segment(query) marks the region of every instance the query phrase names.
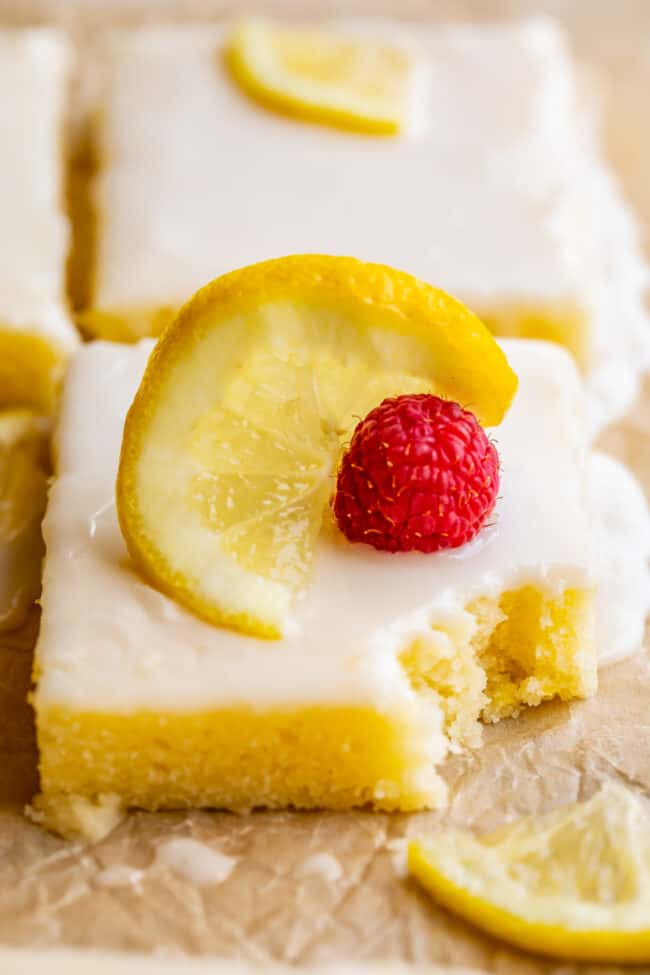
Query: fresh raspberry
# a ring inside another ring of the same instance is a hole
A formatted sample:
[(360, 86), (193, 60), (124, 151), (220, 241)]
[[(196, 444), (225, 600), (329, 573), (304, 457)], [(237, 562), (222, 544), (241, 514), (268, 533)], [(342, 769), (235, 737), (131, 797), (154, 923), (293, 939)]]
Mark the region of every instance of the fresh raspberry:
[(386, 399), (358, 424), (340, 466), (334, 503), (334, 513), (340, 529), (350, 541), (368, 543), (380, 550), (433, 552), (459, 546), (469, 541), (479, 532), (495, 505), (499, 484), (499, 455), (474, 415), (457, 404), (429, 394), (419, 394)]

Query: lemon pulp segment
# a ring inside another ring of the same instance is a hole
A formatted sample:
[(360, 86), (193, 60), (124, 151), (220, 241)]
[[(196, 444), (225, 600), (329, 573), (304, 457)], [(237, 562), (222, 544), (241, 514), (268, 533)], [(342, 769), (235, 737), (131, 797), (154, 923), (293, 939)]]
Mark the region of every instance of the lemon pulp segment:
[(409, 869), (438, 903), (491, 934), (521, 948), (553, 957), (596, 962), (650, 962), (650, 821), (644, 803), (624, 787), (610, 783), (591, 799), (536, 818), (526, 818), (480, 838), (454, 829), (410, 844)]
[(342, 449), (358, 420), (387, 395), (433, 391), (472, 403), (479, 416), (498, 423), (513, 396), (517, 381), (503, 354), (483, 325), (454, 299), (397, 271), (344, 258), (301, 256), (251, 266), (217, 280), (196, 295), (157, 344), (126, 421), (118, 479), (117, 501), (121, 527), (132, 555), (150, 580), (207, 620), (273, 638), (281, 634), (294, 593), (304, 584), (328, 500), (333, 492), (336, 467)]
[(413, 67), (410, 56), (398, 47), (370, 38), (347, 38), (321, 30), (294, 30), (278, 27), (262, 19), (250, 18), (243, 21), (234, 32), (227, 50), (227, 60), (232, 74), (244, 91), (266, 106), (309, 120), (370, 133), (389, 135), (399, 132), (405, 125)]

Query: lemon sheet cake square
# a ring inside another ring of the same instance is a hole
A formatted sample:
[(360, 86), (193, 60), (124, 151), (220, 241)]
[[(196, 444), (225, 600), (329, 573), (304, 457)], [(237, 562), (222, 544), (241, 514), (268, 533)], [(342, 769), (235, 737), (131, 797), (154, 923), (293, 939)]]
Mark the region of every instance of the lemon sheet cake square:
[(0, 30), (0, 85), (7, 96), (0, 102), (0, 142), (3, 151), (0, 166), (0, 397), (0, 405), (24, 404), (49, 411), (59, 386), (66, 358), (77, 344), (77, 334), (66, 312), (65, 279), (69, 232), (63, 209), (64, 187), (64, 156), (63, 133), (66, 93), (70, 54), (65, 37), (52, 28)]
[[(391, 138), (342, 131), (270, 112), (243, 93), (226, 69), (224, 55), (230, 28), (148, 28), (114, 35), (106, 47), (107, 80), (97, 126), (96, 255), (92, 304), (83, 316), (86, 326), (100, 336), (121, 340), (157, 333), (178, 307), (199, 286), (229, 269), (290, 252), (346, 253), (400, 267), (459, 296), (499, 334), (557, 340), (572, 350), (589, 377), (591, 425), (598, 427), (623, 411), (634, 396), (637, 376), (650, 362), (650, 335), (642, 298), (648, 279), (635, 225), (603, 160), (579, 94), (578, 78), (560, 31), (549, 21), (537, 19), (516, 24), (473, 27), (384, 26), (391, 40), (409, 53), (419, 82), (413, 85), (406, 132)], [(336, 29), (365, 37), (379, 26), (342, 23)]]
[(446, 796), (438, 768), (448, 750), (480, 743), (480, 718), (491, 722), (552, 697), (569, 699), (590, 695), (595, 690), (597, 655), (594, 632), (593, 538), (596, 522), (588, 503), (581, 384), (569, 354), (552, 344), (506, 339), (503, 346), (521, 382), (513, 407), (496, 432), (502, 463), (502, 488), (492, 524), (462, 549), (430, 555), (381, 553), (365, 545), (338, 545), (326, 521), (317, 544), (313, 574), (280, 640), (264, 640), (205, 623), (150, 586), (138, 574), (128, 556), (116, 516), (114, 486), (125, 414), (138, 387), (152, 344), (146, 340), (136, 345), (97, 342), (83, 348), (70, 370), (57, 436), (57, 469), (44, 526), (46, 545), (42, 626), (37, 649), (35, 694), (44, 814), (57, 829), (71, 831), (81, 808), (99, 808), (102, 802), (153, 809), (186, 806), (344, 808), (367, 804), (387, 810), (441, 806)]

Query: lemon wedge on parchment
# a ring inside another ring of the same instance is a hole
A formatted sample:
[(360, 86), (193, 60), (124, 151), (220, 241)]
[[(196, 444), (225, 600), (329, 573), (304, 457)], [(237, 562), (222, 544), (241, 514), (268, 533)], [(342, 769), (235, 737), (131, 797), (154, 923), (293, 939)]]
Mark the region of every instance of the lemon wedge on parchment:
[(618, 784), (608, 784), (590, 800), (538, 817), (528, 817), (482, 837), (456, 830), (442, 831), (427, 839), (410, 843), (409, 870), (439, 904), (492, 935), (525, 950), (561, 959), (608, 963), (650, 962), (650, 816), (644, 801)]

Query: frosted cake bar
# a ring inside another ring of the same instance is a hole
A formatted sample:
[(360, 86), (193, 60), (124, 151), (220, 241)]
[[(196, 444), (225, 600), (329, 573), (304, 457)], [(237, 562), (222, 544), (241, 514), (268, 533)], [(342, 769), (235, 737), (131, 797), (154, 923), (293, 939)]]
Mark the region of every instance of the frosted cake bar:
[(479, 716), (492, 722), (552, 696), (568, 699), (589, 695), (595, 689), (597, 656), (594, 638), (593, 516), (587, 511), (580, 382), (567, 352), (548, 344), (508, 339), (503, 346), (521, 382), (514, 404), (498, 431), (504, 481), (493, 525), (462, 550), (401, 558), (360, 545), (338, 547), (326, 525), (317, 544), (314, 575), (281, 641), (266, 641), (206, 624), (145, 583), (130, 564), (115, 513), (114, 484), (124, 416), (142, 376), (151, 342), (130, 346), (96, 342), (77, 355), (67, 384), (58, 434), (58, 474), (52, 489), (44, 528), (47, 546), (41, 631), (37, 651), (35, 700), (41, 761), (42, 803), (50, 824), (66, 832), (82, 810), (111, 795), (113, 803), (148, 808), (202, 806), (241, 808), (253, 806), (346, 808), (367, 803), (381, 809), (412, 809), (443, 804), (446, 791), (436, 769), (449, 747), (480, 742)]
[(63, 213), (63, 124), (69, 53), (64, 37), (52, 29), (0, 30), (0, 87), (6, 95), (0, 101), (0, 282), (0, 405), (24, 404), (49, 411), (62, 377), (66, 357), (76, 348), (77, 334), (66, 314), (65, 273), (69, 226)]
[(650, 334), (642, 300), (647, 278), (635, 227), (602, 160), (578, 97), (576, 75), (560, 32), (542, 19), (509, 26), (418, 28), (416, 36), (395, 25), (389, 36), (413, 50), (427, 84), (418, 84), (417, 131), (392, 139), (344, 132), (287, 118), (259, 107), (239, 90), (224, 68), (223, 49), (228, 33), (221, 29), (147, 29), (115, 35), (107, 46), (107, 81), (98, 128), (99, 173), (95, 187), (97, 246), (93, 301), (83, 320), (99, 336), (126, 341), (158, 332), (181, 303), (201, 285), (227, 270), (269, 257), (298, 252), (347, 253), (397, 266), (458, 295), (500, 334), (555, 339), (572, 350), (589, 377), (591, 422), (596, 428), (623, 412), (635, 394), (637, 376), (650, 362)]

